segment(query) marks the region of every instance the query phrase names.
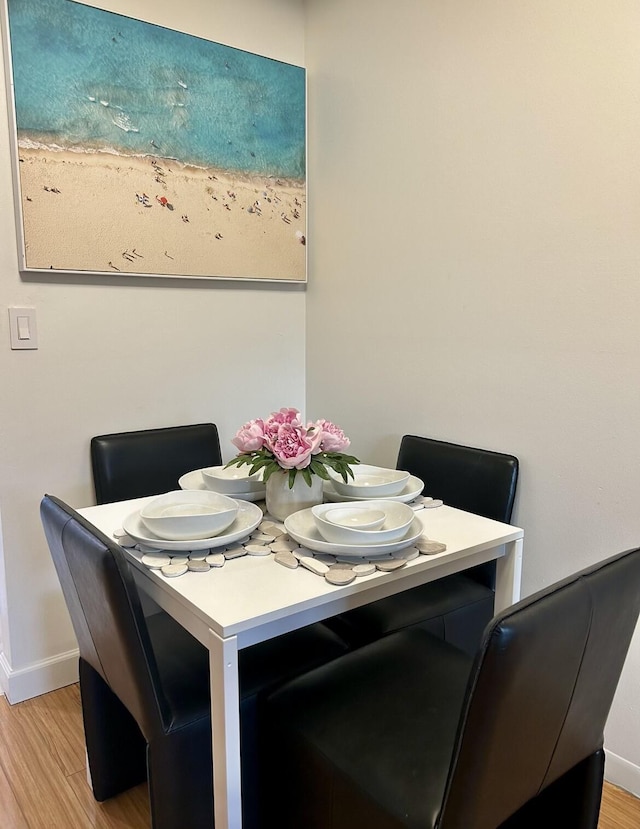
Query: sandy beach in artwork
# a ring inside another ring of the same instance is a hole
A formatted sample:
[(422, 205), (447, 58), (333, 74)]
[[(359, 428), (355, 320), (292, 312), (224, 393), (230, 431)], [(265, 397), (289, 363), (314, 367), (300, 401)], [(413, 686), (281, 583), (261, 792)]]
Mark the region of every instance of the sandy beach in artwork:
[(306, 268), (306, 193), (303, 185), (270, 177), (235, 176), (220, 170), (189, 167), (174, 160), (96, 152), (58, 151), (20, 146), (19, 165), (27, 268), (44, 270), (221, 277), (304, 281)]

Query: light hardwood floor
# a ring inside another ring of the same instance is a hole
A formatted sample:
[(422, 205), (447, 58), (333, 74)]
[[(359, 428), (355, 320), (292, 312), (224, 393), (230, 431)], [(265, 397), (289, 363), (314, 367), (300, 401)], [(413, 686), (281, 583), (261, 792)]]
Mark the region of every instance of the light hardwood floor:
[[(12, 706), (0, 696), (0, 829), (133, 829), (148, 829), (150, 821), (146, 785), (140, 786), (102, 804), (96, 803), (86, 780), (84, 746), (78, 685), (71, 686)], [(640, 829), (640, 800), (606, 783), (599, 829)]]

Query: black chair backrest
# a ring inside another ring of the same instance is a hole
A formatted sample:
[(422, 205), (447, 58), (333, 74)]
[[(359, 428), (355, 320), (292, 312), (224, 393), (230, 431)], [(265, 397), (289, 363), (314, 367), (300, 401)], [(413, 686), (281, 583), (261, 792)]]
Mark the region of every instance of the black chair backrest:
[(515, 497), (519, 466), (518, 459), (511, 455), (406, 434), (401, 441), (396, 468), (408, 471), (425, 482), (424, 494), (443, 500), (445, 504), (505, 523), (510, 521)]
[(79, 645), (80, 656), (96, 670), (131, 713), (146, 738), (150, 739), (170, 716), (169, 709), (162, 693), (156, 663), (138, 593), (122, 550), (59, 499), (46, 494), (41, 503), (41, 517), (45, 533)]
[(640, 550), (636, 549), (619, 555), (568, 578), (520, 602), (497, 616), (488, 626), (471, 675), (438, 829), (493, 829), (554, 781), (602, 748), (604, 728), (640, 610)]
[(220, 465), (222, 461), (217, 427), (212, 423), (206, 423), (109, 434), (93, 437), (91, 441), (91, 459), (97, 504), (159, 494), (178, 489), (178, 479), (187, 472), (204, 467)]

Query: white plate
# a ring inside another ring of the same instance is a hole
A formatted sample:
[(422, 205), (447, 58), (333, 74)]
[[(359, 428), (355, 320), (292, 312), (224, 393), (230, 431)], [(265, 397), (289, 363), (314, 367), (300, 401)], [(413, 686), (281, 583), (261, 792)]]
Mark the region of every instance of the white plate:
[[(178, 484), (181, 489), (188, 490), (204, 490), (215, 491), (205, 485), (202, 474), (202, 470), (200, 469), (186, 473), (179, 478)], [(234, 493), (231, 497), (237, 500), (249, 501), (253, 502), (265, 499), (266, 487), (258, 491), (238, 493)]]
[(385, 555), (405, 548), (414, 543), (424, 531), (423, 525), (419, 518), (414, 518), (406, 535), (396, 541), (377, 544), (364, 545), (340, 544), (326, 541), (318, 531), (311, 508), (294, 513), (286, 518), (284, 523), (287, 533), (302, 545), (314, 551), (336, 554), (358, 558), (366, 558)]
[(123, 530), (136, 541), (161, 550), (180, 551), (196, 551), (228, 545), (245, 537), (251, 533), (263, 519), (262, 510), (254, 504), (241, 500), (236, 520), (221, 534), (211, 538), (182, 541), (173, 541), (162, 539), (150, 532), (141, 521), (139, 510), (129, 515), (123, 522)]
[[(386, 496), (383, 500), (399, 501), (407, 503), (421, 494), (425, 483), (415, 476), (410, 477), (405, 487), (398, 495), (392, 496)], [(323, 487), (324, 499), (333, 502), (342, 501), (355, 501), (382, 500), (379, 498), (368, 498), (351, 496), (347, 496), (337, 492), (334, 487), (332, 482), (326, 480)]]

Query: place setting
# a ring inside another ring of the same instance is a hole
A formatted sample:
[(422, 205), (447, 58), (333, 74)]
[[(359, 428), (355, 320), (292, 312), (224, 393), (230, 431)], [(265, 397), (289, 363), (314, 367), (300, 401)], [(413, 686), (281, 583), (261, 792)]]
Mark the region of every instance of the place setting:
[(263, 513), (259, 506), (250, 502), (237, 500), (213, 491), (203, 490), (178, 490), (158, 496), (141, 508), (130, 514), (123, 522), (123, 533), (137, 543), (149, 549), (180, 552), (192, 552), (218, 548), (234, 543), (249, 536), (263, 519)]
[(334, 585), (347, 585), (358, 577), (373, 575), (376, 571), (389, 572), (401, 568), (421, 555), (435, 555), (446, 551), (446, 544), (427, 538), (421, 522), (411, 507), (398, 501), (384, 500), (371, 500), (356, 504), (349, 502), (321, 504), (292, 514), (285, 519), (284, 526), (287, 537), (300, 545), (297, 550), (275, 554), (275, 562), (291, 568), (302, 566)]
[(357, 558), (367, 558), (387, 555), (413, 544), (423, 534), (423, 526), (420, 520), (409, 506), (400, 502), (387, 500), (372, 500), (356, 504), (349, 502), (327, 503), (296, 512), (285, 519), (284, 525), (288, 534), (303, 546), (316, 552), (335, 554)]
[[(352, 475), (345, 479), (329, 470), (329, 480), (325, 481), (323, 487), (324, 500), (333, 502), (348, 501), (356, 502), (380, 498), (406, 503), (415, 502), (418, 506), (424, 486), (424, 482), (406, 471), (365, 464), (359, 464), (351, 469)], [(430, 501), (434, 499), (424, 499)]]

